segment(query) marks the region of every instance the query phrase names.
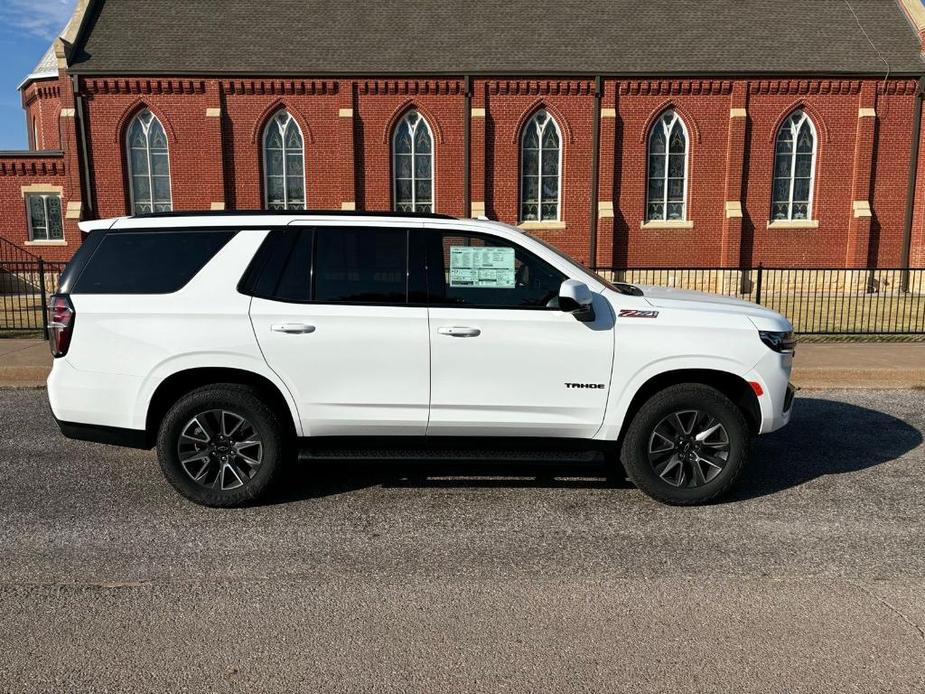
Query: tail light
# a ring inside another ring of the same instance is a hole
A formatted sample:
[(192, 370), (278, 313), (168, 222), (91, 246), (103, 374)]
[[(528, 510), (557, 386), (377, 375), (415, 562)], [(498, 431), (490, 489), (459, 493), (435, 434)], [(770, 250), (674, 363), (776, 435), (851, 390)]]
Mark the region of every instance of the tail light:
[(49, 334), (49, 343), (52, 354), (55, 358), (65, 356), (69, 347), (73, 331), (76, 313), (68, 296), (64, 294), (55, 294), (49, 299), (47, 323)]

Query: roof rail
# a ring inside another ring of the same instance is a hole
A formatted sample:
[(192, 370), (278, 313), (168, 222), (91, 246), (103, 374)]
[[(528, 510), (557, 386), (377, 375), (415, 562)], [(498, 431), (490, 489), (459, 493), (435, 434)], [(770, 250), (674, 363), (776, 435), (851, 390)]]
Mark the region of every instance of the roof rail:
[(307, 216), (339, 216), (411, 218), (444, 219), (455, 220), (459, 218), (450, 215), (435, 213), (380, 211), (325, 210), (315, 209), (308, 209), (304, 210), (221, 210), (199, 211), (177, 211), (149, 213), (134, 215), (130, 219), (143, 219), (181, 217), (213, 217), (251, 215)]

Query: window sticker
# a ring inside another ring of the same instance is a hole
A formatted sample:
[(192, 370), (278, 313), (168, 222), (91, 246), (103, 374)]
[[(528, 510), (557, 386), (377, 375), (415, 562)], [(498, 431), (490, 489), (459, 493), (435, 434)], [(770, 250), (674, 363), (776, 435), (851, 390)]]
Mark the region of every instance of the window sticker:
[(464, 288), (515, 288), (515, 249), (502, 247), (450, 246), (450, 257), (449, 286)]

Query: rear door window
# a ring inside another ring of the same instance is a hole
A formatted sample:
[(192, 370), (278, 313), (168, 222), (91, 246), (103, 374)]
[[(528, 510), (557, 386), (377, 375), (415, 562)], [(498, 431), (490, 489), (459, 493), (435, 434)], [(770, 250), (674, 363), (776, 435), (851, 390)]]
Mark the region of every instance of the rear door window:
[[(242, 292), (261, 298), (292, 303), (396, 304), (407, 304), (409, 293), (408, 250), (408, 232), (404, 229), (353, 227), (282, 228), (272, 231), (256, 255), (239, 288)], [(416, 303), (424, 302), (424, 277), (419, 270), (411, 279), (411, 293)], [(417, 261), (423, 269), (423, 257)]]
[(391, 304), (407, 302), (407, 271), (408, 245), (407, 231), (403, 229), (371, 228), (332, 228), (318, 227), (315, 232), (315, 243), (313, 289), (313, 301), (321, 303)]
[(158, 230), (109, 232), (102, 238), (77, 279), (72, 290), (74, 294), (164, 294), (176, 292), (186, 285), (237, 232), (229, 230), (163, 231)]

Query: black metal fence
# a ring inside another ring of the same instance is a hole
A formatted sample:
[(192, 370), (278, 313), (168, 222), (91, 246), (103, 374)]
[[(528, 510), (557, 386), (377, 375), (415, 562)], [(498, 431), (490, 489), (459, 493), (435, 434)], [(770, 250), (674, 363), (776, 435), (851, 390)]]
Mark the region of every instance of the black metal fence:
[[(768, 268), (760, 267), (748, 269), (703, 268), (599, 268), (599, 272), (609, 279), (643, 285), (656, 285), (728, 295), (763, 305), (788, 316), (798, 333), (822, 335), (925, 335), (925, 269), (800, 269)], [(48, 295), (54, 291), (65, 264), (60, 262), (46, 262), (18, 248), (19, 254), (0, 248), (0, 331), (46, 332), (45, 317)]]
[(642, 285), (655, 285), (722, 294), (750, 301), (780, 312), (790, 319), (798, 333), (822, 335), (925, 335), (925, 269), (870, 268), (866, 269), (814, 269), (768, 268), (760, 266), (749, 269), (698, 268), (694, 269), (664, 268), (630, 269), (603, 268), (598, 271), (607, 278)]
[(0, 260), (0, 331), (32, 332), (41, 331), (47, 339), (47, 329), (45, 323), (48, 295), (54, 291), (65, 266), (64, 262), (48, 262), (39, 258), (35, 260)]

